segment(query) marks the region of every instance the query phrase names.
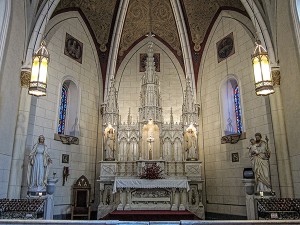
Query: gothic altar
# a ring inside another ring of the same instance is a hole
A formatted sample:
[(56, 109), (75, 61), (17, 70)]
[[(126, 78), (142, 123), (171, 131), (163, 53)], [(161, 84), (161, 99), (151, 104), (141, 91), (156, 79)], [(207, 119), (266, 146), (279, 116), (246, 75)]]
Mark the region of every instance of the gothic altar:
[[(200, 218), (204, 218), (204, 208), (202, 202), (201, 162), (199, 161), (197, 133), (199, 131), (198, 118), (199, 107), (195, 102), (189, 78), (187, 79), (181, 118), (179, 122), (174, 122), (172, 108), (170, 115), (170, 123), (164, 123), (162, 115), (162, 102), (160, 93), (159, 78), (155, 71), (152, 43), (150, 41), (147, 55), (146, 70), (141, 83), (139, 114), (138, 122), (133, 122), (129, 110), (127, 122), (122, 124), (119, 118), (119, 111), (117, 99), (118, 94), (115, 87), (115, 79), (111, 80), (109, 92), (105, 103), (102, 107), (103, 125), (103, 159), (100, 163), (100, 203), (98, 209), (98, 218), (102, 218), (114, 210), (189, 210)], [(160, 169), (160, 179), (140, 179), (148, 166), (153, 166)]]

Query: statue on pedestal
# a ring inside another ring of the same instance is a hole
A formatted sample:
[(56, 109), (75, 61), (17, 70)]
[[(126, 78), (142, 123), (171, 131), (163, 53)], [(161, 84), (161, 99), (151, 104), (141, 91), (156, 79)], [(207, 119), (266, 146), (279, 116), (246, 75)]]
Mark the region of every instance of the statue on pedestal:
[(256, 190), (258, 192), (271, 192), (270, 167), (269, 169), (270, 163), (269, 165), (270, 151), (267, 142), (262, 140), (262, 136), (260, 133), (256, 133), (255, 136), (255, 141), (254, 139), (250, 139), (251, 145), (248, 147), (249, 151), (249, 156), (251, 160), (253, 168), (254, 174), (255, 174)]
[(105, 156), (105, 160), (110, 161), (114, 161), (115, 159), (116, 142), (116, 138), (115, 131), (111, 125), (109, 124), (107, 128), (105, 129), (104, 138), (104, 146)]
[(35, 144), (29, 156), (28, 172), (27, 176), (28, 180), (29, 191), (34, 192), (45, 191), (46, 189), (49, 166), (49, 164), (53, 162), (52, 161), (47, 151), (47, 147), (44, 143), (45, 139), (43, 135), (40, 135), (38, 139), (38, 143)]
[(196, 128), (191, 124), (186, 130), (184, 134), (184, 148), (186, 152), (186, 160), (197, 160), (197, 141)]

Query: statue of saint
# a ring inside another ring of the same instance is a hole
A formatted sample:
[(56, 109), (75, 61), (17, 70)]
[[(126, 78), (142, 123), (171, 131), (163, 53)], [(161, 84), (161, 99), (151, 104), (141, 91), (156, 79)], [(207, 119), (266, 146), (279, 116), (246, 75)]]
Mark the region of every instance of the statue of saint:
[(142, 148), (141, 157), (142, 159), (151, 160), (156, 160), (160, 158), (161, 156), (160, 152), (159, 129), (158, 125), (154, 124), (153, 120), (151, 119), (149, 119), (148, 123), (143, 126), (142, 135)]
[(260, 133), (256, 133), (255, 136), (255, 140), (253, 139), (250, 140), (251, 143), (249, 147), (248, 146), (249, 152), (249, 156), (251, 160), (253, 168), (253, 170), (255, 175), (256, 187), (257, 192), (270, 192), (271, 190), (270, 172), (269, 165), (270, 151), (266, 142), (262, 140), (262, 136)]
[(40, 135), (38, 139), (38, 143), (35, 144), (29, 156), (28, 172), (27, 176), (28, 180), (29, 188), (30, 191), (45, 191), (47, 180), (48, 175), (49, 165), (52, 161), (47, 151), (47, 147), (44, 143), (45, 139), (43, 135)]
[(79, 137), (80, 133), (79, 122), (78, 118), (76, 116), (75, 121), (71, 129), (70, 134), (70, 135), (75, 137)]
[(184, 135), (184, 148), (186, 152), (186, 160), (197, 160), (197, 152), (196, 154), (197, 148), (197, 141), (196, 128), (191, 124), (186, 130), (185, 134)]
[(106, 160), (115, 160), (115, 154), (116, 146), (115, 141), (116, 143), (116, 138), (115, 131), (111, 125), (110, 125), (105, 129), (104, 138), (105, 139), (104, 141), (105, 159)]

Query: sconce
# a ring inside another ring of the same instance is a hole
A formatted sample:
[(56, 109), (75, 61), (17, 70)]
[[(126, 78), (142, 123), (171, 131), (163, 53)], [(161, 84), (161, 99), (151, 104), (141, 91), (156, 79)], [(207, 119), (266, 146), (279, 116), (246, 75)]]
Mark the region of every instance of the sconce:
[(66, 182), (69, 175), (70, 175), (69, 172), (69, 167), (64, 167), (63, 170), (63, 185), (62, 183), (63, 187), (65, 184), (65, 180)]

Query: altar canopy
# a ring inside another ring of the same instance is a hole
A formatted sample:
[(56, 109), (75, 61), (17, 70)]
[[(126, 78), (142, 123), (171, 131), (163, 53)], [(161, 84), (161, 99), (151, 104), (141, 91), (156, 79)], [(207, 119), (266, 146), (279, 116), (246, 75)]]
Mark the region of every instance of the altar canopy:
[(160, 188), (175, 188), (186, 189), (187, 193), (190, 189), (189, 184), (188, 185), (188, 180), (183, 179), (178, 180), (164, 179), (157, 179), (153, 180), (141, 179), (121, 179), (116, 178), (114, 184), (113, 189), (113, 193), (116, 193), (118, 188), (143, 188), (147, 189)]

